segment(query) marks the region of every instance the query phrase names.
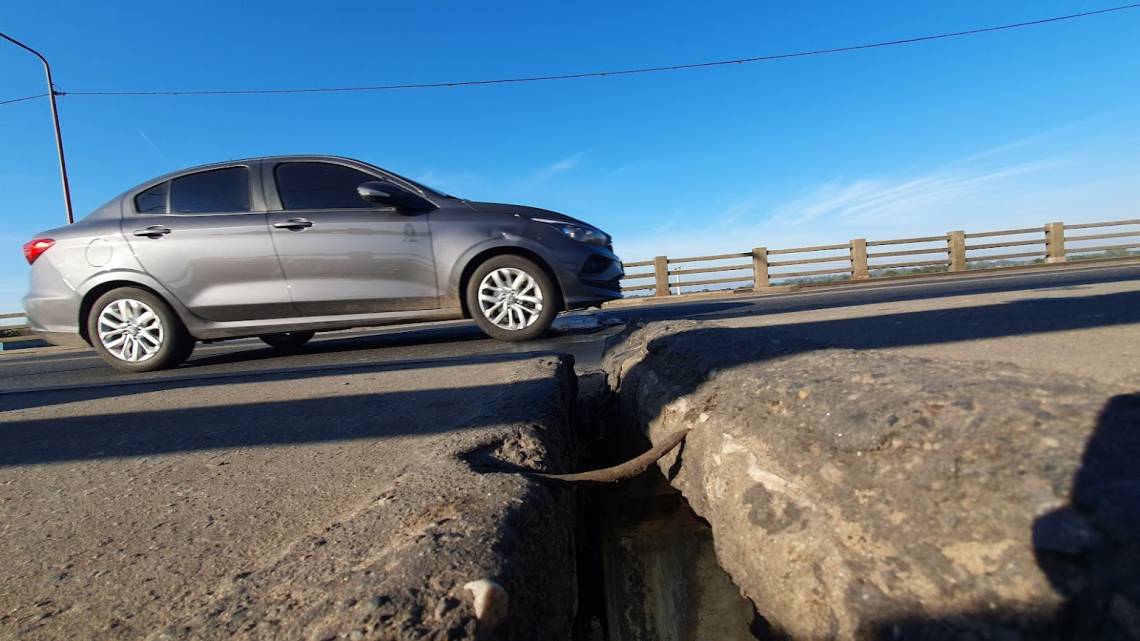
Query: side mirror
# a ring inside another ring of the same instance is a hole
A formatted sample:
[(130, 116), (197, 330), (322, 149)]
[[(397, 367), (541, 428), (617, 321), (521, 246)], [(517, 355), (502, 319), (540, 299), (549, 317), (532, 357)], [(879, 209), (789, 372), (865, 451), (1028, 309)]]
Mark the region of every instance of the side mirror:
[(366, 181), (357, 187), (357, 192), (363, 200), (367, 202), (412, 211), (424, 211), (435, 209), (435, 205), (425, 198), (390, 181), (377, 181)]

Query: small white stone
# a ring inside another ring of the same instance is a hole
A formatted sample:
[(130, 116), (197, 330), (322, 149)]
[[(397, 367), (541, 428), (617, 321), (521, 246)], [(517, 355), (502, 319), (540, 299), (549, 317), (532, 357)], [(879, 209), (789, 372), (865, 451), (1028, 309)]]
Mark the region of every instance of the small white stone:
[(464, 584), (464, 589), (472, 592), (474, 596), (474, 609), (479, 628), (482, 632), (488, 632), (494, 629), (507, 618), (509, 607), (509, 596), (506, 590), (499, 584), (488, 579), (481, 579)]
[(708, 421), (710, 417), (709, 413), (703, 412), (699, 414), (698, 419), (699, 423), (704, 423)]

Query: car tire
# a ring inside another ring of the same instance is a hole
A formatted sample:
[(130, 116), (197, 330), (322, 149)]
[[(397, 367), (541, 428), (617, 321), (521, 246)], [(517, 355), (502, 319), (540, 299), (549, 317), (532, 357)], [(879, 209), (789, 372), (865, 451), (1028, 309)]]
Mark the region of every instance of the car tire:
[(144, 372), (172, 368), (186, 360), (194, 349), (195, 341), (178, 317), (166, 302), (149, 291), (132, 287), (123, 287), (106, 292), (94, 302), (86, 320), (88, 338), (100, 357), (115, 369), (126, 372)]
[(313, 338), (316, 332), (310, 331), (294, 331), (262, 335), (258, 338), (271, 347), (281, 350), (297, 350)]
[(532, 261), (517, 255), (500, 255), (487, 260), (476, 269), (467, 283), (466, 299), (469, 312), (481, 330), (492, 338), (507, 341), (522, 341), (538, 338), (548, 330), (559, 310), (559, 293), (548, 273)]

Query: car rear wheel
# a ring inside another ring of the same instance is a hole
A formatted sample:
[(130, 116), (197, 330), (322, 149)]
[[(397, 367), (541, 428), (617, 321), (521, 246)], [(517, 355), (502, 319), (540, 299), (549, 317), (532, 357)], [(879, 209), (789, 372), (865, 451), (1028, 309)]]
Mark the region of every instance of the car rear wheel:
[(542, 335), (550, 326), (558, 311), (558, 293), (552, 281), (545, 271), (533, 262), (519, 256), (503, 255), (489, 259), (477, 268), (468, 283), (466, 295), (469, 309), (478, 326), (488, 335), (499, 340), (517, 341), (534, 339)]
[(272, 347), (283, 350), (287, 350), (298, 349), (314, 337), (315, 332), (311, 331), (295, 331), (293, 332), (288, 332), (269, 334), (259, 336), (260, 340)]
[(137, 288), (125, 287), (112, 290), (99, 297), (93, 305), (87, 319), (88, 338), (100, 357), (114, 368), (128, 372), (143, 372), (175, 367), (189, 357), (194, 347), (194, 340), (168, 305), (153, 293)]

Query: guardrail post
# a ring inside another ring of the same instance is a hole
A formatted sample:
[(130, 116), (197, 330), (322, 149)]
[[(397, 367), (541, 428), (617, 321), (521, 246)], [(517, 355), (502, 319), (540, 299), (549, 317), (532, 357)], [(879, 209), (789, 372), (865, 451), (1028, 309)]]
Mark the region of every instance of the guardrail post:
[(865, 280), (870, 278), (868, 264), (867, 247), (867, 243), (866, 239), (854, 239), (850, 241), (850, 259), (852, 270), (851, 280)]
[(967, 271), (965, 232), (960, 230), (958, 231), (952, 231), (947, 234), (947, 238), (949, 259), (949, 271), (954, 272)]
[(1061, 222), (1053, 222), (1045, 225), (1044, 227), (1046, 238), (1046, 263), (1057, 263), (1066, 262), (1066, 257), (1064, 231), (1064, 224)]
[(770, 287), (768, 260), (766, 247), (753, 248), (752, 253), (754, 277), (754, 291), (758, 291), (766, 289)]
[(671, 295), (668, 277), (668, 260), (666, 256), (658, 256), (654, 258), (654, 266), (656, 290), (655, 295), (660, 297)]

